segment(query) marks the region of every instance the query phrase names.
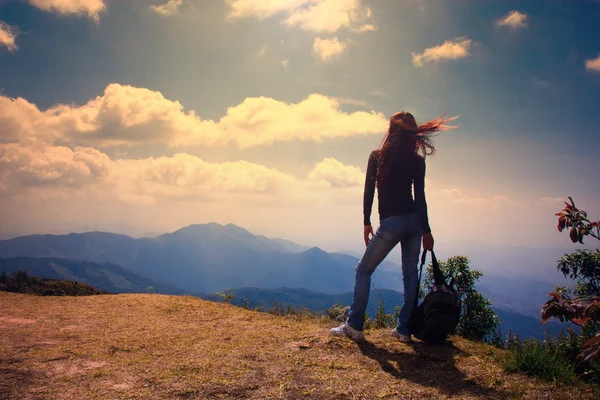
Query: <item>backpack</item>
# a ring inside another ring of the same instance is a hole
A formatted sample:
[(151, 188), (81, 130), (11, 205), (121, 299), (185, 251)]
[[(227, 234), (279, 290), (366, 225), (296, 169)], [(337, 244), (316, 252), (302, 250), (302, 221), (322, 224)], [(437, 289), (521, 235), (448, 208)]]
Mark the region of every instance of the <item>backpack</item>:
[[(432, 261), (434, 276), (434, 284), (421, 303), (422, 304), (418, 304), (418, 290), (414, 308), (409, 321), (411, 333), (418, 339), (433, 344), (440, 344), (445, 343), (448, 336), (454, 333), (460, 320), (462, 303), (457, 293), (453, 287), (453, 278), (448, 285), (440, 269), (435, 255), (432, 250)], [(422, 255), (419, 276), (419, 288), (423, 267), (425, 263), (427, 250), (424, 250)]]

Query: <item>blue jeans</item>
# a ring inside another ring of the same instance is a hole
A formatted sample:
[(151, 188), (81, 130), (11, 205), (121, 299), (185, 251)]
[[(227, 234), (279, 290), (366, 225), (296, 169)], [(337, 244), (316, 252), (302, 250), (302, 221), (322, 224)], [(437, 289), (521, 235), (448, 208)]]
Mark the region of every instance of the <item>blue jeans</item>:
[(402, 268), (404, 288), (404, 302), (398, 317), (397, 330), (404, 335), (410, 335), (408, 322), (415, 305), (418, 287), (418, 281), (417, 268), (420, 254), (422, 235), (421, 223), (416, 213), (412, 213), (390, 217), (382, 220), (378, 229), (369, 244), (362, 258), (356, 268), (355, 282), (353, 302), (350, 308), (347, 323), (353, 328), (360, 331), (364, 330), (364, 320), (370, 291), (371, 277), (376, 268), (400, 241), (402, 254)]

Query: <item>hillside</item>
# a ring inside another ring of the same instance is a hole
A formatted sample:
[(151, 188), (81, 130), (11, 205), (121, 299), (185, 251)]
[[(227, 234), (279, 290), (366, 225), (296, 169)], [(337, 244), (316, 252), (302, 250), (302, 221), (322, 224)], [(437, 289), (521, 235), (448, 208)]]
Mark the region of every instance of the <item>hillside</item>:
[(367, 332), (367, 342), (356, 343), (344, 338), (332, 338), (327, 331), (333, 323), (308, 317), (278, 317), (194, 298), (158, 295), (119, 295), (84, 297), (45, 297), (0, 293), (0, 368), (3, 378), (0, 382), (2, 398), (102, 399), (123, 398), (158, 399), (266, 399), (368, 399), (377, 398), (402, 399), (475, 398), (498, 399), (518, 398), (539, 399), (593, 399), (600, 394), (597, 389), (585, 386), (565, 387), (539, 382), (518, 374), (507, 375), (503, 373), (498, 361), (503, 351), (453, 337), (452, 345), (441, 347), (417, 343), (406, 345), (393, 340), (387, 330)]
[(93, 295), (110, 294), (110, 293), (96, 288), (90, 285), (76, 281), (69, 280), (49, 279), (45, 279), (30, 275), (23, 271), (19, 271), (12, 274), (0, 273), (0, 291), (16, 293), (20, 293), (45, 296), (86, 296)]
[(111, 293), (145, 293), (150, 286), (155, 293), (176, 294), (184, 294), (184, 291), (175, 287), (143, 277), (117, 265), (106, 263), (99, 263), (61, 258), (13, 257), (15, 258), (0, 258), (0, 273), (5, 272), (9, 274), (15, 271), (22, 270), (39, 278), (63, 280), (72, 280), (88, 284)]
[[(233, 224), (224, 225), (210, 224), (192, 225), (158, 237), (134, 239), (128, 236), (99, 232), (63, 235), (33, 235), (0, 241), (0, 257), (41, 257), (64, 258), (119, 265), (139, 275), (180, 288), (190, 293), (210, 292), (239, 287), (259, 287), (271, 289), (283, 286), (301, 288), (332, 294), (352, 290), (354, 282), (354, 271), (358, 260), (350, 255), (326, 252), (316, 247), (308, 249), (281, 239), (270, 239), (250, 232)], [(382, 270), (372, 279), (377, 287), (400, 288), (403, 282), (399, 268), (393, 272)]]

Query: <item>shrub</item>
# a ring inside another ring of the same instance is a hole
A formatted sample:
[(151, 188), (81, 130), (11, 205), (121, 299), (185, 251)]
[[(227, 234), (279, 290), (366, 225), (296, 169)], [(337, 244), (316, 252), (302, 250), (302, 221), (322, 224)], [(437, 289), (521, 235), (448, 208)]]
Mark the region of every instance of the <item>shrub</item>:
[(341, 323), (346, 321), (348, 317), (348, 313), (350, 308), (349, 306), (344, 306), (338, 303), (336, 303), (328, 309), (326, 311), (328, 318)]
[[(491, 301), (480, 294), (475, 288), (475, 284), (483, 274), (478, 270), (470, 268), (470, 263), (467, 257), (463, 256), (454, 256), (445, 261), (440, 261), (439, 265), (444, 276), (449, 277), (454, 280), (453, 286), (462, 301), (462, 308), (460, 321), (455, 332), (461, 336), (471, 340), (491, 343), (496, 330), (500, 323), (498, 316), (490, 309)], [(433, 266), (429, 265), (426, 272), (425, 282), (421, 292), (425, 292), (425, 288), (432, 286), (434, 282), (433, 270)]]
[(572, 383), (576, 377), (573, 367), (569, 361), (560, 354), (552, 351), (537, 340), (527, 340), (524, 342), (512, 342), (512, 351), (504, 361), (504, 368), (509, 372), (521, 371), (529, 375), (551, 382)]

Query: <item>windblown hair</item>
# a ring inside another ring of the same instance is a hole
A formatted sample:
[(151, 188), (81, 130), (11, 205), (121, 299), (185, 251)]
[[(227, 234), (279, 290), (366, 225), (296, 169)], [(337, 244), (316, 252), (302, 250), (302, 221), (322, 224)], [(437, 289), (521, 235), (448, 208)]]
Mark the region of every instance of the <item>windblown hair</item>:
[(424, 158), (429, 155), (433, 155), (436, 150), (431, 138), (439, 132), (456, 128), (456, 126), (445, 125), (449, 122), (455, 120), (458, 116), (446, 119), (442, 116), (435, 118), (420, 125), (417, 125), (415, 118), (410, 112), (398, 112), (391, 117), (388, 132), (385, 136), (379, 149), (378, 156), (377, 183), (378, 185), (386, 179), (393, 163), (398, 158), (409, 160), (415, 157), (420, 156)]

